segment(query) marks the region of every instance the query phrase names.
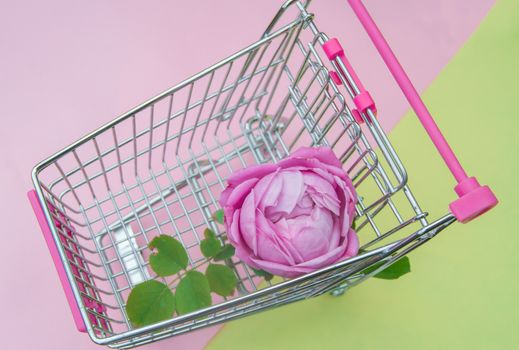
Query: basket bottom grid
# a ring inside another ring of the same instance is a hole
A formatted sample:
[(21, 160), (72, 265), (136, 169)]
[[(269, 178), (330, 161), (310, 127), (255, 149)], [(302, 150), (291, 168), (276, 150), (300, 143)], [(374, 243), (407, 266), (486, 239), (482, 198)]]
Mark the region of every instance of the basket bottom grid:
[[(153, 277), (153, 271), (149, 268), (148, 259), (149, 254), (148, 243), (158, 234), (169, 234), (179, 240), (185, 247), (188, 253), (190, 267), (204, 268), (205, 258), (200, 254), (199, 247), (205, 228), (211, 228), (218, 236), (224, 234), (224, 229), (213, 219), (213, 213), (219, 209), (218, 199), (221, 191), (225, 188), (227, 177), (236, 170), (255, 164), (278, 161), (287, 155), (286, 147), (279, 134), (272, 134), (275, 139), (271, 139), (259, 130), (256, 117), (242, 125), (242, 130), (234, 135), (230, 130), (221, 130), (218, 136), (212, 139), (213, 144), (203, 143), (199, 147), (202, 151), (197, 152), (189, 151), (189, 157), (177, 156), (172, 167), (164, 164), (162, 169), (150, 169), (147, 177), (137, 177), (134, 185), (126, 185), (117, 193), (110, 193), (95, 204), (82, 208), (82, 213), (101, 253), (100, 260), (107, 272), (108, 290), (113, 288), (114, 294), (108, 297), (107, 304), (115, 304), (119, 310), (109, 317), (115, 335), (131, 328), (125, 312), (125, 302), (131, 289), (137, 284)], [(238, 289), (239, 295), (246, 295), (270, 284), (254, 276), (253, 272), (238, 259), (225, 262), (234, 269), (239, 281)], [(213, 303), (228, 300), (224, 298)]]

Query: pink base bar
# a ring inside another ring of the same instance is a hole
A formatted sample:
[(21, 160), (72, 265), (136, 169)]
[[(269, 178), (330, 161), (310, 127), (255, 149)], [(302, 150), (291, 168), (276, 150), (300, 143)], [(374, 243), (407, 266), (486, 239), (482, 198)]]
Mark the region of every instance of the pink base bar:
[(29, 200), (31, 204), (41, 229), (48, 248), (51, 255), (61, 283), (67, 299), (75, 323), (77, 328), (80, 332), (86, 332), (87, 330), (85, 323), (82, 318), (80, 310), (77, 304), (64, 267), (61, 260), (58, 250), (51, 231), (49, 227), (44, 213), (35, 190), (30, 190), (27, 194)]

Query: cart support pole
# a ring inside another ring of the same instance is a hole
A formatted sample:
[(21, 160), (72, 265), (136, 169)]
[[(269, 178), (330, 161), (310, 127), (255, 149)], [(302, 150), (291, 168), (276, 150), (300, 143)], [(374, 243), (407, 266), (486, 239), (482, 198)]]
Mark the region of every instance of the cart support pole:
[(482, 214), (496, 205), (499, 202), (489, 187), (480, 185), (475, 177), (468, 177), (465, 171), (435, 122), (406, 73), (367, 10), (361, 0), (347, 0), (372, 41), (414, 111), (457, 182), (455, 190), (459, 198), (449, 205), (451, 211), (458, 221), (465, 223)]

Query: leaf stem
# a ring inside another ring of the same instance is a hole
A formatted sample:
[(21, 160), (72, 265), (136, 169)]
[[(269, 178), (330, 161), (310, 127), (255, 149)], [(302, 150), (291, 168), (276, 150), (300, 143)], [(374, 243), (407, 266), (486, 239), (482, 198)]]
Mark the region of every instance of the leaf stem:
[(192, 270), (194, 270), (203, 265), (206, 263), (211, 262), (209, 261), (213, 259), (211, 258), (207, 258), (198, 263), (199, 264), (194, 265), (188, 269), (182, 270), (185, 272), (183, 273), (179, 272), (177, 275), (177, 277), (175, 278), (170, 282), (168, 284), (169, 287), (172, 287), (173, 284), (184, 276), (188, 272)]

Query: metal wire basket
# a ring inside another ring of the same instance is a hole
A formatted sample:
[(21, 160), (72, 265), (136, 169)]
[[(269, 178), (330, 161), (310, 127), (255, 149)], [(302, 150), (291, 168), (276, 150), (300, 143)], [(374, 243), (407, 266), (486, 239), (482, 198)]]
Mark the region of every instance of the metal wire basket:
[[(383, 269), (428, 240), (457, 219), (455, 210), (437, 220), (429, 222), (407, 184), (407, 173), (376, 118), (374, 105), (337, 44), (319, 30), (307, 8), (309, 2), (290, 0), (283, 5), (259, 40), (117, 118), (38, 164), (33, 171), (34, 189), (29, 195), (54, 259), (78, 328), (87, 332), (94, 342), (117, 348), (129, 348), (332, 291), (339, 294)], [(203, 258), (197, 252), (204, 228), (209, 227), (221, 235), (221, 227), (215, 224), (212, 214), (219, 209), (217, 201), (229, 175), (235, 170), (254, 164), (278, 161), (300, 146), (329, 145), (342, 161), (358, 192), (357, 223), (363, 254), (298, 278), (266, 283), (235, 257), (227, 262), (239, 279), (238, 293), (201, 310), (142, 328), (133, 328), (125, 312), (125, 302), (132, 286), (155, 277), (147, 263), (148, 243), (158, 234), (170, 234), (182, 242), (189, 254), (189, 266), (198, 265)], [(360, 1), (350, 1), (368, 31), (372, 23)], [(363, 273), (366, 268), (381, 262), (378, 269)]]

